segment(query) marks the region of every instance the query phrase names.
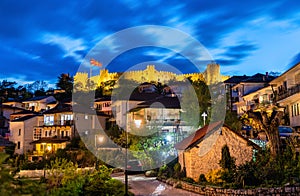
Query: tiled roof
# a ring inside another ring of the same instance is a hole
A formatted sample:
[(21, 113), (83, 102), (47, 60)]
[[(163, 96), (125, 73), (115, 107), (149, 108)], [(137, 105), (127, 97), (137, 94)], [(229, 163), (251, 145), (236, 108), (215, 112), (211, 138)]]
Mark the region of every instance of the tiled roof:
[(25, 110), (25, 109), (18, 107), (8, 105), (2, 104), (2, 106), (0, 106), (2, 109), (6, 109), (17, 110)]
[(269, 82), (275, 78), (274, 76), (267, 76), (263, 74), (258, 73), (252, 76), (247, 79), (246, 79), (241, 82), (250, 82), (248, 83), (256, 82), (260, 83), (260, 82), (264, 83), (265, 82)]
[(217, 122), (211, 123), (209, 125), (205, 125), (205, 126), (199, 129), (193, 134), (183, 140), (175, 145), (175, 148), (180, 150), (184, 150), (186, 149), (197, 142), (201, 139), (208, 133), (219, 128), (223, 125), (223, 122), (221, 121)]
[(25, 109), (19, 112), (13, 113), (10, 115), (15, 115), (28, 114), (33, 114), (31, 115), (35, 114), (39, 114), (36, 112), (31, 111), (29, 110), (25, 110)]
[[(175, 148), (179, 150), (184, 150), (196, 144), (202, 140), (206, 135), (212, 133), (212, 132), (217, 130), (220, 128), (225, 127), (229, 129), (229, 130), (231, 129), (227, 126), (225, 124), (224, 126), (222, 121), (218, 121), (218, 122), (211, 123), (199, 129), (193, 134), (186, 138), (180, 142), (176, 144), (175, 143)], [(250, 145), (254, 147), (256, 149), (260, 149), (260, 147), (254, 143), (249, 140), (245, 139), (244, 137), (237, 133), (233, 131), (231, 132), (233, 132), (239, 137), (244, 140)]]
[(131, 94), (129, 100), (136, 101), (147, 101), (152, 100), (156, 98), (161, 96), (160, 94), (156, 93), (147, 93), (143, 92), (141, 93), (136, 90), (134, 90)]
[(232, 83), (236, 84), (239, 83), (244, 80), (248, 79), (250, 76), (249, 76), (243, 75), (245, 76), (233, 76), (223, 82), (226, 83)]
[(256, 74), (252, 76), (245, 76), (247, 75), (241, 76), (233, 76), (228, 79), (223, 82), (225, 83), (232, 83), (237, 84), (241, 82), (246, 83), (265, 83), (269, 82), (274, 79), (276, 78), (276, 77), (259, 73)]
[(57, 113), (68, 112), (72, 112), (72, 106), (68, 104), (60, 104), (62, 103), (59, 104), (53, 108), (44, 112), (44, 114), (52, 114)]
[(181, 108), (180, 104), (180, 100), (179, 102), (178, 97), (167, 97), (163, 96), (165, 97), (158, 97), (155, 99), (154, 99), (140, 103), (139, 106), (139, 107), (143, 107), (148, 108), (146, 107), (157, 108), (174, 108), (179, 109)]
[(104, 96), (106, 97), (102, 97), (95, 99), (95, 102), (106, 101), (111, 101), (111, 97), (109, 96)]
[(25, 121), (32, 118), (38, 116), (36, 115), (29, 115), (16, 119), (15, 119), (10, 122), (20, 122)]
[(25, 99), (25, 103), (27, 101), (38, 101), (46, 98), (50, 96), (38, 96), (36, 97), (30, 98), (26, 100)]

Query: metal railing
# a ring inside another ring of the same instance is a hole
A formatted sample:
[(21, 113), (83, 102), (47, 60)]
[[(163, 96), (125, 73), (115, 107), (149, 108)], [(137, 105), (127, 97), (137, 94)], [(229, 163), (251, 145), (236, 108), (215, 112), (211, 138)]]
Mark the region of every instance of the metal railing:
[(279, 92), (277, 99), (277, 101), (284, 99), (295, 94), (296, 94), (300, 92), (300, 84), (297, 84), (297, 85), (286, 90), (281, 92)]

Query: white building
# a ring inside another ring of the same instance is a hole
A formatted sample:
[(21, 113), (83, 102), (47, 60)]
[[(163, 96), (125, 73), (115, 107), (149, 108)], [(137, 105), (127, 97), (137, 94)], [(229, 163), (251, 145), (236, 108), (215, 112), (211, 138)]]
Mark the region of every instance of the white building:
[(278, 77), (270, 82), (270, 83), (273, 87), (275, 90), (275, 96), (277, 103), (281, 106), (285, 108), (285, 112), (289, 115), (290, 122), (290, 126), (294, 127), (295, 129), (300, 130), (300, 63), (298, 63)]
[(10, 135), (9, 140), (15, 143), (16, 145), (15, 153), (20, 154), (24, 154), (33, 149), (33, 146), (29, 144), (31, 143), (33, 139), (33, 131), (34, 127), (38, 125), (39, 121), (41, 121), (43, 117), (44, 116), (33, 115), (29, 115), (11, 121), (10, 124)]

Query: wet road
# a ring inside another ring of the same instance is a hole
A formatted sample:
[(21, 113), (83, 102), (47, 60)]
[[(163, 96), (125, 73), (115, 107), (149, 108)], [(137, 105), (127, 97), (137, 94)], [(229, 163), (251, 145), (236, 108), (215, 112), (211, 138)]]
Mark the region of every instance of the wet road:
[[(177, 196), (199, 196), (199, 194), (194, 193), (190, 192), (180, 189), (174, 188), (162, 182), (158, 181), (157, 181), (155, 177), (146, 177), (142, 174), (139, 174), (135, 175), (129, 175), (128, 177), (129, 187), (129, 191), (133, 193), (137, 196), (170, 196), (168, 195)], [(118, 174), (113, 174), (113, 177), (123, 182), (124, 184), (124, 174), (122, 173), (116, 173)]]

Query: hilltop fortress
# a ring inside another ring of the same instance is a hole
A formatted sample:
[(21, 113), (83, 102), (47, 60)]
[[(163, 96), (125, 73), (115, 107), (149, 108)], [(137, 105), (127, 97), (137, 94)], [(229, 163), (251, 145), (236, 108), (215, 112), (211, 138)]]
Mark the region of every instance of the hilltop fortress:
[(148, 65), (145, 70), (139, 70), (120, 73), (115, 72), (111, 73), (106, 69), (101, 69), (99, 75), (92, 76), (91, 78), (88, 78), (88, 73), (84, 72), (79, 72), (74, 76), (74, 80), (75, 84), (81, 83), (84, 87), (89, 79), (95, 84), (95, 88), (101, 85), (101, 83), (111, 80), (117, 80), (121, 75), (125, 79), (136, 81), (138, 83), (150, 82), (152, 81), (159, 82), (163, 84), (167, 83), (172, 80), (175, 81), (182, 81), (189, 78), (193, 81), (201, 80), (207, 83), (208, 85), (216, 83), (221, 82), (229, 78), (229, 76), (225, 76), (220, 74), (220, 65), (215, 63), (211, 63), (207, 65), (206, 70), (202, 73), (177, 74), (173, 72), (164, 71), (160, 71), (156, 70), (154, 65)]

